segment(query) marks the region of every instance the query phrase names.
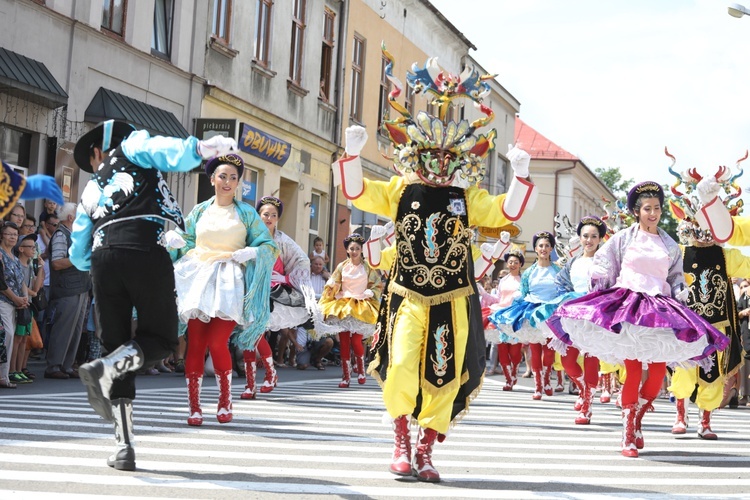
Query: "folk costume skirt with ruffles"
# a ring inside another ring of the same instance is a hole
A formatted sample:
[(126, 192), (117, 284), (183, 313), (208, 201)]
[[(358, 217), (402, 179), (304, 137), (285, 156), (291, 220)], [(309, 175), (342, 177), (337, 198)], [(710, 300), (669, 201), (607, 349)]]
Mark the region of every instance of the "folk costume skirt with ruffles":
[(554, 335), (549, 345), (562, 353), (568, 345), (574, 345), (584, 354), (593, 355), (608, 363), (619, 364), (627, 359), (638, 360), (646, 363), (665, 362), (671, 366), (701, 366), (709, 370), (711, 363), (711, 354), (725, 349), (729, 343), (727, 337), (697, 314), (675, 300), (663, 295), (652, 296), (624, 288), (614, 288), (597, 291), (561, 305), (547, 323)]

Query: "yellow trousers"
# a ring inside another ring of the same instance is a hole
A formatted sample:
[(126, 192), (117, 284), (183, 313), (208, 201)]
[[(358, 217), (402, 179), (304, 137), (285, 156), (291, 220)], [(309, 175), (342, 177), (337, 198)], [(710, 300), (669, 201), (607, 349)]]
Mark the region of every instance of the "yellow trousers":
[[(683, 399), (690, 398), (699, 380), (699, 367), (687, 369), (683, 368), (676, 368), (673, 372), (669, 389), (677, 399)], [(723, 396), (723, 391), (726, 377), (722, 375), (717, 378), (713, 383), (707, 384), (704, 382), (698, 385), (697, 396), (695, 402), (699, 409), (703, 410), (712, 411), (716, 409), (720, 406)]]
[(453, 301), (453, 337), (455, 371), (457, 379), (447, 387), (438, 389), (426, 383), (419, 368), (425, 366), (425, 353), (430, 307), (404, 297), (396, 316), (394, 323), (389, 352), (390, 357), (387, 374), (383, 388), (383, 399), (387, 410), (392, 419), (404, 415), (411, 415), (415, 409), (419, 392), (422, 388), (422, 399), (421, 410), (417, 418), (421, 427), (435, 430), (441, 433), (446, 433), (450, 427), (452, 406), (459, 389), (468, 335), (468, 302), (466, 298), (458, 298)]

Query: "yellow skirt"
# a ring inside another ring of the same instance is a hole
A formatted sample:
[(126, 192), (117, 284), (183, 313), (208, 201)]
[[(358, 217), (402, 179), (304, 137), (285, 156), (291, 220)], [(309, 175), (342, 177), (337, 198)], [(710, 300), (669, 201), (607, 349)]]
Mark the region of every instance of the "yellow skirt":
[(319, 304), (321, 312), (325, 318), (334, 317), (339, 319), (343, 319), (349, 316), (365, 323), (373, 324), (377, 322), (379, 304), (375, 299), (369, 299), (341, 298), (343, 299), (321, 300)]

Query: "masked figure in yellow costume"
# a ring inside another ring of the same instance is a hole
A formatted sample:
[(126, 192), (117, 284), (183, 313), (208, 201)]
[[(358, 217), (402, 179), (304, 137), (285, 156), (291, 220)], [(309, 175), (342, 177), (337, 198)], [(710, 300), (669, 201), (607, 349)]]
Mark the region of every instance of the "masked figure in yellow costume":
[[(701, 412), (698, 434), (701, 439), (716, 440), (718, 435), (710, 428), (711, 412), (720, 406), (727, 380), (733, 381), (744, 360), (737, 308), (730, 277), (750, 276), (750, 259), (736, 249), (725, 249), (717, 245), (710, 229), (702, 229), (696, 219), (696, 215), (701, 213), (703, 204), (696, 194), (696, 186), (702, 178), (694, 168), (681, 174), (672, 169), (676, 159), (666, 151), (673, 162), (669, 169), (678, 180), (672, 188), (678, 203), (670, 202), (673, 215), (680, 221), (677, 232), (683, 246), (683, 267), (690, 292), (687, 302), (688, 307), (722, 331), (731, 341), (725, 350), (713, 354), (713, 365), (709, 371), (699, 368), (675, 368), (670, 389), (676, 398), (677, 415), (672, 434), (685, 434), (688, 424), (686, 408), (688, 398), (693, 399)], [(721, 167), (713, 179), (723, 189), (730, 194), (721, 202), (728, 212), (739, 213), (743, 204), (738, 200), (741, 190), (732, 186), (742, 171), (733, 176), (726, 167)]]
[[(403, 86), (392, 74), (393, 58), (383, 48), (383, 54), (389, 61), (386, 72), (394, 88), (389, 97), (390, 104), (402, 116), (383, 125), (393, 145), (394, 169), (398, 174), (388, 182), (364, 180), (359, 155), (367, 139), (365, 128), (355, 126), (346, 129), (346, 155), (333, 165), (334, 180), (357, 208), (389, 218), (395, 222), (395, 254), (373, 344), (375, 357), (368, 371), (382, 383), (385, 407), (394, 420), (395, 448), (390, 471), (399, 475), (414, 475), (421, 481), (437, 482), (441, 479), (431, 462), (432, 445), (460, 418), (480, 389), (485, 366), (484, 354), (485, 342), (471, 249), (472, 226), (503, 227), (518, 219), (534, 194), (534, 186), (527, 180), (530, 155), (514, 147), (507, 154), (515, 174), (507, 195), (492, 196), (476, 186), (484, 174), (483, 160), (494, 147), (495, 131), (474, 136), (475, 129), (486, 125), (493, 117), (492, 110), (480, 102), (491, 91), (485, 77), (468, 68), (458, 75), (444, 73), (431, 58), (423, 69), (414, 65), (406, 80), (415, 93), (427, 95), (439, 110), (438, 118), (421, 111), (414, 118), (397, 100)], [(451, 102), (460, 98), (470, 99), (486, 115), (472, 123), (448, 121), (446, 117)], [(412, 458), (409, 425), (411, 416), (419, 424), (419, 430), (414, 453)]]

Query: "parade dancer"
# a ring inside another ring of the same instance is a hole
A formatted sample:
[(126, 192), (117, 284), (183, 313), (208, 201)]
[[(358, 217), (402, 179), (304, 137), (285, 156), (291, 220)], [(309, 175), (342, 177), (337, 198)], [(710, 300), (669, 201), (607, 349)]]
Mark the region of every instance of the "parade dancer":
[(489, 319), (499, 330), (511, 338), (515, 337), (519, 343), (529, 343), (531, 351), (530, 362), (536, 388), (532, 394), (532, 399), (541, 401), (543, 393), (548, 396), (552, 396), (554, 392), (550, 381), (555, 355), (554, 351), (547, 346), (548, 334), (544, 329), (537, 327), (547, 318), (545, 310), (547, 304), (559, 304), (559, 299), (555, 279), (561, 268), (550, 260), (551, 252), (555, 245), (555, 238), (550, 232), (542, 231), (533, 236), (532, 243), (537, 255), (537, 260), (521, 276), (520, 294), (511, 305), (492, 314)]
[[(628, 208), (635, 216), (636, 224), (613, 235), (595, 255), (591, 275), (594, 292), (561, 305), (548, 322), (557, 339), (567, 345), (574, 345), (583, 353), (593, 355), (611, 363), (624, 363), (627, 374), (621, 394), (623, 430), (622, 456), (637, 457), (644, 444), (641, 426), (644, 414), (652, 408), (652, 402), (659, 394), (668, 364), (710, 364), (712, 352), (726, 348), (728, 339), (710, 324), (681, 303), (687, 300), (690, 291), (685, 286), (682, 257), (679, 246), (658, 225), (661, 218), (664, 194), (660, 185), (651, 181), (638, 184), (631, 189), (627, 198)], [(648, 378), (641, 384), (643, 362), (648, 365)]]
[[(733, 386), (735, 378), (744, 361), (738, 312), (730, 276), (750, 276), (750, 258), (746, 257), (737, 249), (725, 249), (717, 245), (710, 231), (701, 229), (695, 217), (702, 204), (695, 194), (695, 186), (702, 179), (693, 168), (681, 174), (672, 169), (677, 159), (665, 151), (672, 160), (669, 170), (678, 180), (671, 189), (677, 200), (671, 203), (672, 214), (680, 221), (677, 231), (681, 243), (686, 245), (683, 250), (684, 271), (690, 292), (687, 302), (688, 307), (726, 335), (729, 340), (729, 346), (726, 350), (712, 354), (713, 363), (709, 371), (699, 367), (687, 369), (677, 367), (672, 374), (670, 390), (675, 395), (677, 415), (672, 434), (685, 434), (688, 426), (686, 409), (689, 397), (694, 400), (700, 411), (700, 424), (697, 431), (700, 438), (713, 441), (719, 437), (710, 427), (711, 412), (721, 405), (727, 381)], [(730, 213), (739, 214), (743, 205), (738, 201), (741, 190), (735, 181), (742, 173), (739, 163), (746, 159), (747, 155), (737, 162), (739, 172), (734, 176), (722, 166), (714, 177), (729, 195), (722, 201)], [(678, 189), (682, 182), (686, 186)]]
[[(279, 331), (278, 355), (282, 360), (290, 334), (296, 339), (296, 327), (305, 323), (312, 317), (318, 330), (322, 320), (310, 279), (310, 261), (308, 256), (294, 240), (277, 228), (284, 209), (283, 203), (278, 197), (264, 196), (256, 204), (256, 209), (279, 251), (278, 257), (273, 264), (270, 287), (271, 312), (265, 329), (269, 332)], [(260, 393), (269, 393), (275, 388), (278, 378), (271, 349), (266, 336), (262, 335), (254, 346), (243, 350), (247, 383), (240, 399), (256, 399), (256, 351), (258, 352), (265, 369), (264, 381), (260, 388)]]
[[(606, 225), (599, 217), (589, 215), (582, 218), (576, 229), (577, 240), (582, 245), (582, 253), (569, 260), (555, 279), (560, 297), (559, 303), (564, 303), (569, 300), (583, 296), (590, 291), (590, 271), (593, 265), (594, 256), (599, 246), (606, 233)], [(583, 360), (583, 370), (578, 362), (580, 351), (574, 346), (567, 346), (561, 354), (561, 362), (566, 372), (577, 388), (579, 396), (574, 406), (579, 413), (575, 420), (575, 424), (585, 425), (590, 423), (592, 412), (592, 404), (598, 383), (599, 361), (597, 357), (586, 354)], [(549, 305), (539, 318), (546, 321), (559, 305)]]
[(212, 158), (205, 166), (205, 171), (215, 191), (214, 197), (196, 206), (185, 219), (185, 232), (169, 231), (166, 236), (168, 246), (173, 248), (174, 268), (180, 320), (187, 325), (188, 340), (185, 367), (189, 407), (188, 425), (198, 426), (203, 423), (200, 395), (204, 371), (206, 349), (210, 352), (219, 391), (219, 399), (216, 416), (219, 423), (228, 423), (233, 419), (231, 394), (232, 366), (229, 339), (236, 325), (243, 332), (236, 337), (238, 342), (244, 335), (255, 339), (266, 330), (260, 326), (267, 322), (271, 269), (279, 252), (266, 227), (253, 207), (234, 198), (244, 170), (244, 162), (237, 153)]
[[(516, 337), (505, 334), (493, 326), (492, 330), (485, 330), (485, 334), (492, 345), (490, 352), (491, 366), (495, 363), (499, 363), (503, 372), (506, 382), (503, 387), (503, 391), (512, 391), (518, 380), (517, 372), (521, 361), (523, 344)], [(515, 298), (520, 297), (521, 275), (521, 269), (525, 262), (525, 257), (520, 250), (515, 249), (503, 255), (509, 273), (498, 281), (498, 302), (490, 307), (492, 313), (502, 308), (510, 306)]]
[[(100, 124), (80, 138), (74, 149), (74, 158), (79, 167), (93, 176), (84, 189), (72, 233), (71, 262), (81, 271), (91, 271), (104, 348), (111, 354), (80, 366), (79, 375), (87, 390), (90, 405), (105, 420), (114, 422), (118, 449), (106, 462), (117, 470), (134, 470), (132, 402), (135, 397), (135, 372), (145, 364), (158, 362), (171, 354), (177, 346), (177, 313), (173, 267), (166, 247), (164, 222), (171, 222), (182, 229), (184, 217), (161, 172), (187, 172), (198, 166), (202, 160), (226, 153), (236, 148), (235, 140), (219, 136), (200, 142), (195, 136), (184, 139), (150, 136), (146, 130), (135, 131), (127, 122), (109, 120)], [(135, 335), (131, 330), (134, 307), (138, 317)]]
[[(473, 132), (493, 119), (493, 111), (480, 103), (491, 89), (473, 69), (467, 69), (459, 76), (443, 73), (432, 58), (425, 67), (407, 75), (414, 92), (433, 94), (440, 109), (440, 118), (421, 112), (415, 118), (396, 100), (403, 86), (392, 74), (393, 57), (383, 49), (388, 64), (385, 72), (394, 86), (388, 101), (402, 116), (384, 123), (384, 130), (394, 145), (394, 168), (400, 174), (387, 182), (365, 180), (359, 155), (368, 138), (364, 128), (356, 126), (346, 129), (346, 155), (333, 165), (335, 185), (341, 184), (344, 195), (359, 209), (389, 218), (395, 222), (397, 255), (391, 270), (373, 349), (376, 354), (368, 372), (383, 382), (383, 397), (387, 411), (394, 420), (395, 446), (390, 471), (399, 475), (414, 475), (421, 481), (437, 482), (441, 477), (432, 464), (432, 446), (464, 413), (480, 389), (485, 367), (484, 353), (485, 343), (471, 252), (472, 226), (502, 227), (519, 218), (532, 195), (533, 185), (527, 179), (530, 156), (516, 147), (507, 154), (515, 173), (508, 194), (494, 197), (476, 186), (483, 173), (482, 163), (493, 146), (495, 131), (476, 137)], [(468, 98), (474, 101), (487, 116), (472, 123), (443, 121), (452, 99)], [(410, 415), (418, 422), (419, 429), (414, 456), (411, 456)]]
[(380, 285), (381, 281), (376, 270), (370, 267), (362, 255), (362, 246), (366, 242), (361, 235), (354, 233), (344, 238), (344, 246), (349, 257), (338, 265), (327, 282), (319, 303), (321, 311), (327, 323), (339, 332), (341, 364), (343, 373), (339, 388), (348, 388), (350, 384), (350, 351), (354, 350), (358, 385), (365, 384), (366, 380), (364, 360), (364, 350), (363, 341), (374, 335), (381, 292)]

